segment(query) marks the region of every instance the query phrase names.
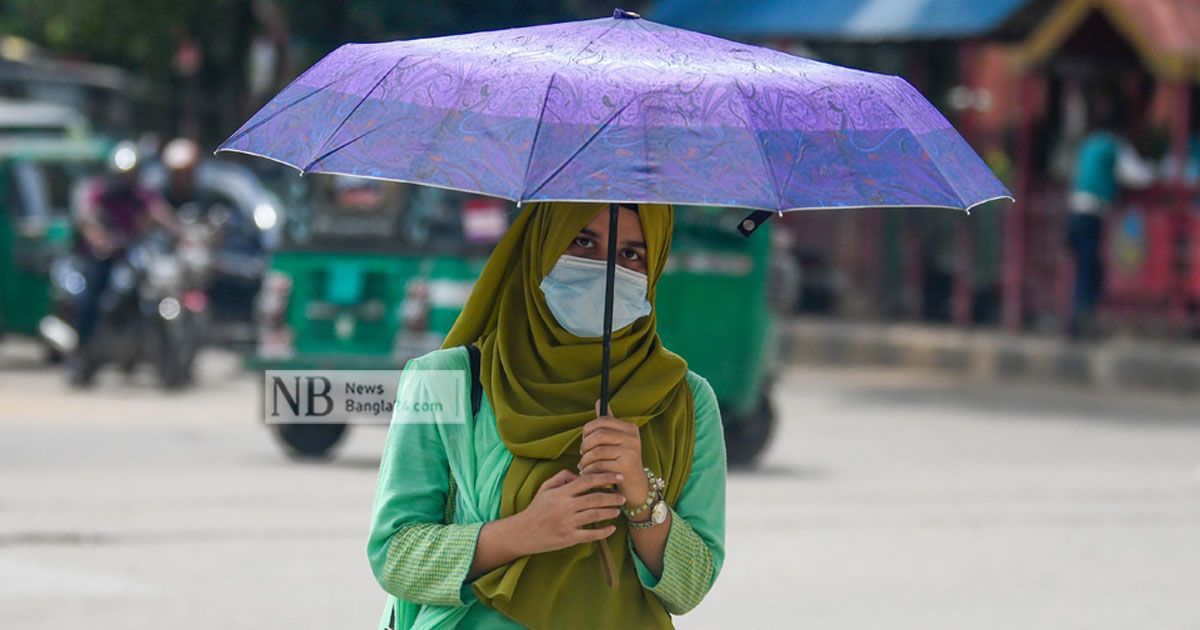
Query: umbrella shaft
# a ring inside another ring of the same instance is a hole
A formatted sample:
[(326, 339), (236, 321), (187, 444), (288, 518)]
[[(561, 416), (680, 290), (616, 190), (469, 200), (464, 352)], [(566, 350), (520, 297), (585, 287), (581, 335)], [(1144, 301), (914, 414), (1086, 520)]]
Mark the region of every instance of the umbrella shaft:
[(604, 307), (602, 351), (602, 363), (600, 405), (601, 415), (609, 415), (609, 379), (614, 298), (615, 272), (618, 236), (617, 232), (619, 211), (617, 204), (609, 204), (609, 227), (607, 243), (606, 284)]

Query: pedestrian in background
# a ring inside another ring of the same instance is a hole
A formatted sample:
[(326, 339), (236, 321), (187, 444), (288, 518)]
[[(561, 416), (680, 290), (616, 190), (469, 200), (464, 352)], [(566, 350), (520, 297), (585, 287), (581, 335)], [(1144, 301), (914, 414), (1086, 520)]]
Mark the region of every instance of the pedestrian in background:
[(1091, 127), (1078, 148), (1072, 187), (1069, 199), (1068, 242), (1074, 258), (1075, 274), (1072, 306), (1067, 333), (1073, 338), (1094, 334), (1094, 314), (1103, 289), (1104, 265), (1102, 254), (1103, 216), (1112, 209), (1122, 188), (1145, 188), (1155, 181), (1154, 168), (1141, 158), (1128, 137), (1129, 118), (1120, 106), (1120, 100), (1110, 92), (1099, 92), (1093, 100)]

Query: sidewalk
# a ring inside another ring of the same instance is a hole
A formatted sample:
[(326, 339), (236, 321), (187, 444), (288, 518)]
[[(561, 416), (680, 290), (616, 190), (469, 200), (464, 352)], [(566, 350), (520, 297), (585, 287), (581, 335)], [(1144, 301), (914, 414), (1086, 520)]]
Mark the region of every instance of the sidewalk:
[(1014, 335), (992, 330), (964, 330), (948, 326), (843, 321), (805, 318), (780, 322), (781, 358), (784, 362), (890, 366), (932, 369), (976, 380), (1018, 379), (1089, 387), (1169, 393), (1200, 398), (1200, 343), (1130, 338), (1079, 342), (1048, 336)]

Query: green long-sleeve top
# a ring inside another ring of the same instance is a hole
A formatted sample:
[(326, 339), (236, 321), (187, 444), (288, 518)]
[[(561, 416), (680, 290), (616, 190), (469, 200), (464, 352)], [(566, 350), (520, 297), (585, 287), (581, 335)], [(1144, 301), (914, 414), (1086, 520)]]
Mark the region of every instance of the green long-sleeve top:
[[(367, 555), (377, 580), (390, 596), (379, 627), (386, 628), (395, 606), (399, 628), (521, 628), (519, 624), (479, 602), (466, 579), (482, 524), (498, 518), (501, 482), (513, 457), (498, 436), (494, 414), (485, 396), (477, 414), (471, 415), (469, 358), (464, 347), (437, 351), (408, 362), (401, 376), (396, 407), (381, 462)], [(671, 614), (684, 614), (696, 606), (714, 584), (724, 559), (724, 528), (726, 457), (720, 414), (715, 395), (707, 381), (690, 371), (686, 378), (695, 400), (695, 446), (691, 473), (672, 512), (661, 575), (656, 578), (637, 555), (630, 538), (630, 551), (642, 586), (655, 594)]]

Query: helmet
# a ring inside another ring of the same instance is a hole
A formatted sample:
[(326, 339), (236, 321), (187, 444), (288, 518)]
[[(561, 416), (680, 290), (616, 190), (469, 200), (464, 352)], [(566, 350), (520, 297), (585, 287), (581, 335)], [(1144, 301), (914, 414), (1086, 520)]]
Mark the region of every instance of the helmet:
[(195, 166), (199, 158), (199, 148), (196, 142), (187, 138), (176, 138), (167, 143), (164, 147), (162, 153), (162, 162), (167, 169), (174, 171), (189, 169)]
[(140, 156), (138, 148), (135, 143), (128, 141), (123, 141), (115, 145), (109, 154), (107, 162), (108, 169), (115, 174), (127, 174), (135, 172), (140, 165)]

